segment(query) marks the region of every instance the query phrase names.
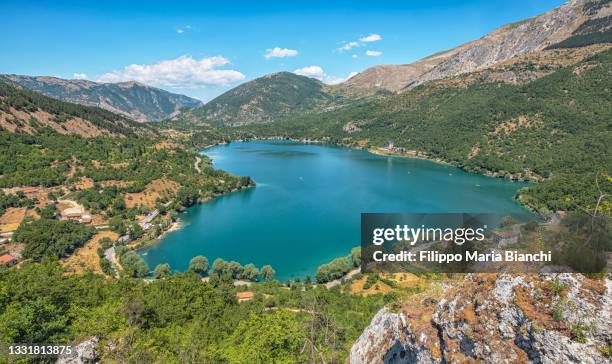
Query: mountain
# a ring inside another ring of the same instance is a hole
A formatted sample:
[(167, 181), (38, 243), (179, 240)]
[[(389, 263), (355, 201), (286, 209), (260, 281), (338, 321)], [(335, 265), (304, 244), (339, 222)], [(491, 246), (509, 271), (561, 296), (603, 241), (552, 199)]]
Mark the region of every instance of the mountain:
[[(250, 81), (227, 92), (199, 108), (182, 114), (179, 119), (230, 126), (277, 121), (287, 117), (335, 109), (373, 96), (382, 97), (389, 93), (398, 93), (425, 83), (490, 69), (503, 64), (507, 66), (525, 56), (543, 52), (543, 57), (549, 57), (551, 49), (583, 48), (588, 45), (612, 43), (612, 4), (609, 0), (599, 1), (573, 0), (542, 15), (505, 26), (479, 39), (448, 50), (437, 53), (411, 64), (397, 65), (380, 65), (368, 69), (335, 86), (325, 85), (316, 80), (286, 72), (272, 74)], [(513, 75), (501, 75), (503, 79)]]
[(33, 134), (50, 129), (62, 134), (77, 134), (85, 137), (106, 136), (152, 135), (153, 133), (149, 127), (117, 114), (95, 107), (90, 107), (62, 101), (31, 91), (18, 87), (13, 84), (0, 81), (0, 130)]
[(20, 86), (60, 100), (88, 106), (94, 106), (126, 116), (140, 122), (157, 121), (169, 118), (179, 113), (181, 109), (198, 107), (202, 105), (201, 101), (185, 96), (172, 93), (136, 82), (108, 83), (98, 83), (86, 80), (67, 80), (53, 77), (39, 76), (3, 75), (1, 78), (14, 83)]
[(369, 68), (336, 87), (345, 92), (366, 94), (381, 90), (396, 92), (430, 81), (484, 69), (498, 63), (506, 61), (520, 55), (549, 48), (574, 47), (599, 43), (612, 42), (612, 3), (608, 0), (589, 1), (585, 0), (572, 0), (559, 7), (539, 16), (505, 26), (479, 39), (425, 58), (412, 64), (402, 65), (385, 65)]
[(235, 126), (250, 123), (267, 123), (281, 118), (300, 113), (306, 113), (337, 102), (338, 98), (328, 91), (326, 86), (321, 81), (287, 72), (281, 72), (264, 76), (240, 85), (212, 100), (202, 107), (186, 112), (184, 118), (218, 124)]
[[(218, 128), (226, 138), (275, 137), (282, 136), (299, 139), (312, 139), (375, 150), (393, 141), (397, 154), (421, 157), (451, 163), (466, 170), (501, 177), (540, 182), (520, 192), (518, 198), (526, 205), (544, 214), (557, 210), (588, 209), (597, 199), (597, 180), (607, 179), (611, 168), (608, 145), (611, 135), (612, 105), (609, 84), (612, 71), (612, 40), (608, 42), (612, 2), (575, 0), (540, 16), (506, 26), (478, 40), (431, 56), (412, 65), (381, 66), (370, 69), (338, 86), (323, 86), (319, 82), (284, 73), (266, 76), (236, 88), (191, 113), (192, 120), (208, 122), (210, 128), (220, 124), (236, 128)], [(197, 144), (217, 133), (206, 130), (194, 136), (193, 142)], [(317, 92), (297, 93), (302, 88), (291, 83), (297, 80), (311, 86)], [(602, 190), (612, 194), (612, 184), (606, 183)]]
[(400, 363), (430, 364), (443, 363), (609, 363), (610, 339), (612, 335), (612, 303), (610, 299), (612, 292), (612, 281), (608, 279), (592, 279), (579, 274), (562, 273), (537, 275), (477, 274), (467, 275), (464, 280), (441, 286), (437, 290), (414, 295), (391, 308), (384, 308), (377, 313), (369, 325), (352, 347), (349, 364)]
[[(295, 116), (269, 124), (244, 126), (233, 130), (238, 138), (284, 136), (299, 139), (316, 139), (351, 146), (377, 149), (392, 141), (398, 154), (427, 158), (451, 163), (467, 170), (501, 177), (532, 180), (540, 182), (521, 192), (519, 198), (527, 205), (542, 212), (586, 208), (597, 200), (596, 177), (612, 169), (608, 142), (612, 137), (612, 98), (609, 85), (612, 72), (612, 45), (594, 45), (588, 47), (548, 50), (520, 56), (512, 60), (481, 71), (430, 82), (397, 94), (350, 104), (334, 110)], [(603, 189), (612, 193), (612, 184), (606, 183)]]

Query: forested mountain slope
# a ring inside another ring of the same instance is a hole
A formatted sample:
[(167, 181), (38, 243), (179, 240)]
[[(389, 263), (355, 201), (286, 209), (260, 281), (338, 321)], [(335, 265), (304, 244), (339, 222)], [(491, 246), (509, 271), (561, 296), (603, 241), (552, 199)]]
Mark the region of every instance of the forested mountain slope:
[(314, 111), (338, 101), (338, 97), (328, 92), (325, 85), (317, 80), (287, 72), (280, 72), (261, 77), (234, 88), (209, 102), (202, 107), (182, 114), (181, 119), (213, 123), (220, 125), (241, 125), (249, 123), (264, 123), (274, 121), (287, 116)]
[(39, 93), (19, 88), (11, 84), (0, 81), (0, 129), (11, 132), (23, 132), (31, 134), (47, 129), (51, 129), (61, 134), (75, 134), (87, 137), (119, 135), (153, 135), (151, 129), (130, 119), (96, 107), (89, 107), (61, 101), (43, 95)]
[(98, 83), (86, 80), (67, 80), (54, 77), (39, 76), (4, 75), (0, 78), (26, 88), (60, 100), (66, 101), (88, 106), (96, 106), (123, 115), (139, 122), (158, 121), (174, 116), (183, 108), (193, 108), (203, 105), (200, 101), (186, 96), (172, 93), (136, 82), (106, 83)]
[[(612, 138), (612, 90), (610, 86), (612, 71), (612, 50), (608, 49), (575, 64), (550, 66), (550, 62), (541, 65), (533, 60), (517, 62), (507, 67), (516, 75), (531, 72), (530, 76), (520, 82), (506, 82), (490, 76), (496, 72), (490, 70), (426, 84), (403, 93), (380, 99), (348, 106), (337, 110), (291, 118), (272, 124), (245, 127), (233, 131), (242, 137), (246, 135), (269, 136), (284, 135), (299, 138), (315, 138), (356, 146), (382, 146), (391, 142), (408, 153), (449, 161), (468, 170), (489, 173), (500, 176), (535, 179), (541, 182), (522, 194), (523, 201), (539, 210), (584, 208), (595, 202), (595, 182), (597, 173), (607, 175), (599, 179), (609, 181), (612, 165), (610, 142)], [(530, 82), (531, 76), (539, 78)], [(606, 189), (612, 188), (607, 182)]]

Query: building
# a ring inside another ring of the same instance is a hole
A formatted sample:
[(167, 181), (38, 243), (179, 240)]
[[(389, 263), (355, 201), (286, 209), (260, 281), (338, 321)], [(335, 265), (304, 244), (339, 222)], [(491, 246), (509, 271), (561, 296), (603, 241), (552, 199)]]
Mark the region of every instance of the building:
[(126, 243), (130, 240), (130, 236), (129, 234), (125, 234), (125, 235), (119, 237), (117, 241), (117, 244), (121, 244)]
[(5, 232), (0, 230), (0, 242), (6, 242), (11, 241), (14, 231), (9, 231)]
[(547, 223), (547, 224), (552, 226), (556, 226), (560, 225), (561, 221), (566, 215), (566, 211), (560, 210), (558, 211), (557, 211), (552, 215)]
[(237, 292), (236, 296), (237, 296), (238, 303), (241, 303), (247, 301), (252, 300), (254, 296), (254, 293), (251, 291), (246, 291), (244, 292)]
[(6, 253), (1, 255), (0, 256), (0, 266), (9, 267), (17, 263), (18, 259), (10, 254)]

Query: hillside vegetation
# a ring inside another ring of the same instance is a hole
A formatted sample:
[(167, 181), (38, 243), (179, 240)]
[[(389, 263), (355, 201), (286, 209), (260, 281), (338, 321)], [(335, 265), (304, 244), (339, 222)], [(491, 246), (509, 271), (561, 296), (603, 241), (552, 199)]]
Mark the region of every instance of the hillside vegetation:
[(333, 95), (327, 92), (324, 85), (319, 81), (306, 77), (287, 72), (281, 72), (259, 78), (239, 86), (217, 97), (202, 107), (183, 114), (180, 118), (200, 122), (207, 122), (219, 125), (241, 125), (249, 123), (267, 123), (291, 115), (307, 112), (331, 103), (333, 101), (337, 101)]
[(89, 107), (57, 100), (39, 93), (19, 88), (11, 84), (0, 81), (0, 129), (12, 132), (22, 132), (33, 134), (45, 130), (52, 130), (61, 134), (75, 134), (88, 137), (102, 136), (153, 135), (151, 129), (126, 118), (105, 110), (94, 107)]
[(498, 176), (533, 179), (541, 182), (520, 195), (523, 202), (541, 211), (586, 208), (594, 204), (597, 198), (595, 182), (598, 172), (607, 192), (612, 187), (608, 179), (612, 169), (610, 146), (612, 139), (612, 91), (609, 86), (612, 69), (612, 50), (607, 50), (571, 66), (561, 68), (532, 82), (516, 85), (500, 82), (486, 82), (434, 84), (424, 85), (403, 93), (374, 101), (358, 103), (333, 111), (288, 118), (273, 124), (245, 126), (231, 131), (239, 137), (281, 135), (296, 138), (314, 138), (352, 146), (382, 146), (394, 141), (395, 146), (433, 158), (451, 162), (470, 171), (491, 173)]
[(66, 276), (55, 261), (39, 264), (25, 263), (21, 269), (0, 270), (0, 341), (5, 342), (36, 342), (75, 343), (93, 337), (100, 341), (96, 349), (99, 359), (103, 362), (174, 363), (267, 363), (346, 362), (351, 345), (384, 302), (382, 295), (363, 297), (321, 287), (314, 288), (297, 283), (287, 290), (276, 281), (257, 284), (250, 288), (255, 291), (253, 300), (239, 304), (236, 299), (236, 288), (225, 277), (217, 277), (209, 283), (203, 282), (198, 274), (190, 272), (148, 282), (138, 279), (105, 279), (99, 275), (89, 274)]
[(24, 88), (61, 100), (88, 106), (95, 106), (127, 117), (140, 122), (153, 121), (159, 121), (174, 116), (183, 108), (194, 108), (202, 105), (200, 101), (186, 96), (173, 93), (136, 82), (108, 83), (98, 83), (86, 80), (66, 80), (58, 78), (42, 76), (0, 75), (0, 79), (16, 84)]

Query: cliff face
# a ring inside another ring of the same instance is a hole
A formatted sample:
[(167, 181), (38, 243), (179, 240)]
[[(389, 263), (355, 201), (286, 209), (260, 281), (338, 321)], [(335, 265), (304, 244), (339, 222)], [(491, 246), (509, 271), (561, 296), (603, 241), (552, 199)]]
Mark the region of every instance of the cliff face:
[(438, 293), (421, 294), (404, 303), (393, 312), (386, 308), (381, 310), (352, 347), (350, 359), (350, 364), (391, 363), (447, 363), (477, 361), (488, 363), (534, 362), (539, 363), (609, 363), (612, 338), (612, 280), (593, 280), (577, 274), (535, 275), (514, 276), (504, 275), (480, 274), (467, 276), (463, 281), (444, 284)]
[(596, 28), (588, 25), (588, 32), (600, 35), (599, 41), (605, 42), (609, 29), (609, 24), (612, 20), (612, 3), (608, 0), (591, 1), (585, 0), (572, 0), (559, 7), (536, 17), (505, 26), (477, 40), (472, 41), (447, 51), (441, 52), (411, 64), (375, 66), (366, 70), (337, 86), (339, 89), (354, 93), (367, 93), (382, 90), (396, 92), (430, 81), (481, 70), (496, 64), (530, 52), (537, 52), (561, 42), (584, 30), (586, 24), (597, 24)]

